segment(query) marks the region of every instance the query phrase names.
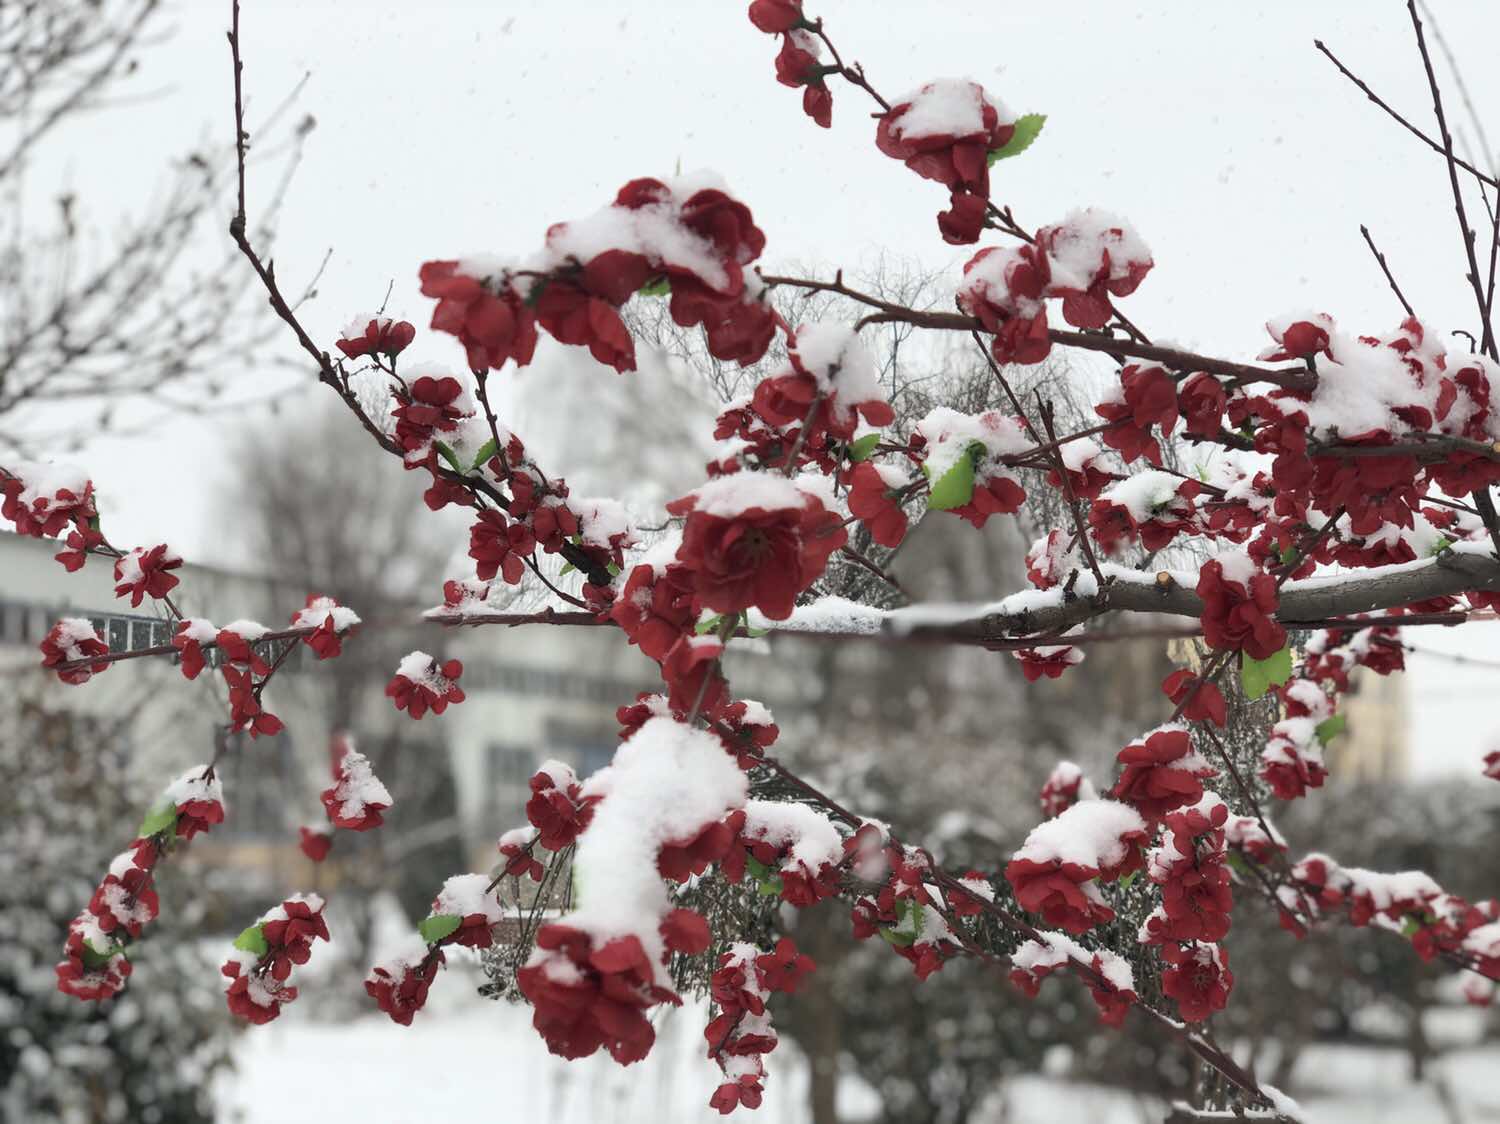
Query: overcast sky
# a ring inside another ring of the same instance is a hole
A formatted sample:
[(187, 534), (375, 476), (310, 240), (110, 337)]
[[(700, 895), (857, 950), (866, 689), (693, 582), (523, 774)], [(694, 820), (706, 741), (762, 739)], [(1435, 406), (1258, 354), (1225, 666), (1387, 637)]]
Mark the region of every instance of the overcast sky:
[[(801, 114), (799, 94), (774, 82), (775, 41), (747, 23), (744, 0), (652, 0), (648, 3), (360, 0), (243, 1), (243, 32), (251, 126), (311, 72), (297, 107), (318, 120), (279, 224), (278, 272), (288, 289), (299, 288), (331, 249), (319, 296), (303, 316), (315, 337), (330, 343), (351, 312), (376, 306), (393, 281), (392, 309), (424, 327), (431, 306), (415, 290), (419, 262), (473, 251), (530, 252), (550, 223), (594, 211), (627, 179), (709, 166), (723, 175), (769, 236), (765, 261), (812, 260), (853, 266), (881, 247), (955, 274), (970, 252), (944, 245), (934, 227), (945, 193), (876, 151), (868, 101), (837, 85), (832, 131), (819, 130)], [(1283, 311), (1315, 305), (1358, 331), (1389, 332), (1402, 314), (1358, 234), (1368, 223), (1421, 316), (1440, 329), (1472, 326), (1444, 165), (1356, 92), (1312, 46), (1319, 37), (1392, 102), (1428, 127), (1431, 110), (1404, 5), (1395, 0), (1265, 0), (1236, 4), (1162, 0), (1145, 11), (1117, 1), (807, 0), (845, 54), (891, 99), (934, 77), (972, 76), (1016, 111), (1048, 113), (1046, 131), (1030, 153), (996, 167), (993, 195), (1032, 227), (1096, 204), (1128, 217), (1152, 247), (1157, 267), (1125, 308), (1153, 337), (1240, 359), (1264, 346), (1263, 321)], [(70, 130), (38, 175), (75, 188), (101, 223), (148, 201), (166, 163), (206, 135), (231, 138), (226, 0), (190, 0), (172, 8), (173, 37), (146, 53), (133, 89), (151, 98), (94, 116)], [(212, 556), (225, 513), (212, 508), (219, 451), (235, 420), (176, 420), (151, 440), (99, 440), (82, 455), (104, 494), (113, 537), (130, 543), (169, 540), (192, 556)], [(1498, 672), (1419, 660), (1412, 674), (1417, 771), (1471, 770), (1498, 727), (1483, 699)], [(1436, 0), (1434, 12), (1480, 107), (1500, 105), (1500, 72), (1489, 63), (1500, 27), (1495, 0)], [(1420, 644), (1500, 657), (1500, 642), (1426, 633)], [(458, 364), (457, 349), (424, 331), (416, 352)], [(263, 174), (251, 181), (251, 217), (271, 187)], [(1466, 143), (1475, 143), (1455, 90), (1451, 112)]]

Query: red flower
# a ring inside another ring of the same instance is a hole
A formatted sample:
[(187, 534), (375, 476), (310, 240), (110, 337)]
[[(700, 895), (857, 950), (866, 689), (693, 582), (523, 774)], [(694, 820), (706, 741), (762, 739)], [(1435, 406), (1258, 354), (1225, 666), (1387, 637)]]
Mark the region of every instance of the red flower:
[(756, 28), (768, 34), (778, 34), (791, 30), (803, 22), (803, 14), (801, 8), (801, 0), (753, 0), (749, 6), (749, 18)]
[(708, 1105), (722, 1114), (727, 1115), (740, 1105), (752, 1110), (759, 1108), (762, 1102), (763, 1091), (759, 1078), (753, 1075), (744, 1075), (732, 1081), (720, 1084), (712, 1095)]
[(1217, 437), (1221, 429), (1227, 401), (1223, 385), (1213, 376), (1204, 372), (1198, 372), (1189, 377), (1181, 386), (1178, 401), (1179, 410), (1185, 421), (1186, 432), (1191, 435), (1207, 438)]
[(537, 342), (536, 317), (503, 278), (489, 281), (504, 288), (498, 295), (486, 286), (486, 281), (464, 273), (458, 261), (425, 262), (420, 269), (422, 295), (439, 298), (430, 324), (433, 329), (455, 335), (464, 346), (471, 369), (477, 372), (501, 368), (508, 359), (514, 359), (519, 367), (530, 363)]
[(988, 153), (1005, 145), (1014, 134), (1014, 122), (977, 84), (964, 80), (940, 80), (923, 85), (909, 100), (898, 103), (880, 118), (875, 142), (882, 153), (902, 161), (920, 176), (942, 183), (953, 191), (966, 191), (987, 198), (989, 194)]
[(1500, 780), (1500, 749), (1487, 754), (1484, 759), (1483, 775), (1490, 779)]
[(114, 565), (115, 593), (117, 597), (130, 596), (132, 607), (138, 607), (144, 595), (159, 601), (179, 584), (179, 579), (167, 571), (181, 567), (182, 559), (162, 543), (147, 550), (137, 548), (117, 558)]
[(536, 938), (537, 953), (517, 973), (518, 986), (534, 1006), (533, 1024), (554, 1054), (570, 1059), (589, 1056), (603, 1046), (622, 1066), (640, 1060), (650, 1051), (655, 1034), (644, 1010), (660, 1002), (680, 1003), (674, 993), (657, 985), (652, 965), (638, 938), (631, 936), (616, 938), (596, 947), (592, 935), (568, 925), (552, 922), (542, 927)]
[(670, 841), (662, 845), (658, 853), (657, 868), (662, 877), (677, 882), (684, 882), (690, 877), (703, 873), (710, 864), (723, 858), (734, 840), (734, 833), (723, 821), (715, 821), (706, 825), (691, 837)]
[(756, 956), (755, 964), (763, 987), (767, 990), (792, 994), (798, 989), (805, 977), (815, 970), (816, 964), (811, 958), (799, 952), (793, 940), (788, 937), (781, 937), (773, 951)]
[(205, 663), (201, 645), (215, 641), (217, 630), (207, 619), (191, 618), (178, 622), (172, 641), (173, 646), (179, 652), (182, 672), (187, 679), (192, 680), (203, 670)]
[(378, 354), (393, 358), (405, 349), (415, 338), (415, 327), (410, 323), (379, 315), (367, 316), (357, 316), (344, 329), (335, 346), (349, 359), (371, 354)]
[(638, 564), (631, 571), (618, 598), (610, 609), (610, 616), (645, 655), (659, 662), (665, 659), (672, 646), (685, 634), (691, 633), (697, 617), (692, 601), (691, 576), (683, 566), (673, 565), (659, 569), (649, 564)]
[(1071, 933), (1080, 933), (1114, 918), (1114, 911), (1104, 904), (1092, 882), (1099, 874), (1098, 869), (1054, 860), (1040, 862), (1027, 859), (1013, 859), (1005, 867), (1005, 876), (1012, 886), (1017, 903), (1025, 910), (1041, 915), (1048, 925), (1061, 928)]
[(1082, 651), (1070, 645), (1057, 645), (1013, 650), (1012, 654), (1021, 663), (1023, 674), (1028, 681), (1035, 682), (1044, 676), (1050, 679), (1058, 679), (1067, 668), (1082, 662), (1085, 657)]
[(441, 949), (433, 948), (419, 958), (395, 961), (388, 966), (376, 964), (364, 981), (366, 992), (377, 1001), (378, 1007), (400, 1025), (410, 1025), (415, 1013), (425, 1005), (431, 984), (437, 972), (445, 964), (445, 956)]
[(1213, 681), (1201, 679), (1188, 669), (1179, 669), (1168, 676), (1162, 683), (1162, 690), (1175, 706), (1183, 706), (1182, 717), (1190, 721), (1210, 721), (1221, 728), (1227, 725), (1226, 703), (1221, 691)]
[(1263, 660), (1273, 655), (1286, 645), (1286, 631), (1273, 617), (1280, 603), (1275, 579), (1268, 573), (1257, 569), (1242, 556), (1230, 555), (1231, 567), (1227, 573), (1224, 558), (1211, 559), (1201, 567), (1196, 591), (1203, 604), (1201, 619), (1205, 638), (1210, 646), (1219, 650), (1244, 650), (1252, 659)]
[(408, 388), (399, 388), (392, 392), (397, 404), (390, 413), (397, 419), (394, 437), (405, 453), (405, 462), (409, 468), (432, 461), (434, 454), (430, 445), (437, 434), (455, 432), (461, 420), (473, 413), (463, 384), (451, 376), (422, 374), (411, 382)]
[(1094, 788), (1075, 763), (1064, 761), (1055, 766), (1039, 793), (1039, 800), (1042, 812), (1048, 818), (1054, 818), (1082, 799), (1095, 799), (1096, 795)]
[(404, 657), (397, 672), (385, 689), (386, 696), (392, 699), (398, 710), (405, 710), (414, 719), (420, 720), (429, 709), (440, 716), (449, 705), (463, 702), (466, 696), (457, 683), (463, 672), (463, 664), (457, 660), (448, 660), (441, 664), (434, 658), (423, 652), (413, 652)]
[(469, 556), (477, 561), (476, 574), (482, 580), (491, 580), (500, 572), (508, 584), (514, 585), (519, 583), (524, 572), (524, 560), (535, 551), (536, 541), (527, 525), (521, 522), (507, 523), (504, 515), (496, 509), (487, 509), (480, 512), (470, 531)]
[(850, 474), (849, 511), (864, 522), (875, 542), (890, 548), (898, 546), (904, 537), (909, 522), (897, 498), (901, 490), (909, 481), (900, 470), (885, 468), (868, 460), (855, 465)]
[(1271, 362), (1311, 358), (1320, 353), (1327, 353), (1331, 334), (1335, 329), (1334, 320), (1325, 314), (1319, 313), (1301, 318), (1285, 317), (1265, 323), (1266, 329), (1277, 345), (1265, 350), (1258, 356), (1259, 360)]
[(740, 474), (711, 482), (687, 496), (668, 504), (670, 514), (688, 516), (677, 558), (689, 572), (695, 594), (705, 607), (721, 613), (739, 612), (754, 606), (774, 621), (789, 618), (798, 595), (822, 574), (829, 556), (848, 541), (840, 520), (817, 499), (784, 479), (756, 474)]
[(1187, 1022), (1199, 1022), (1225, 1007), (1234, 981), (1227, 965), (1227, 953), (1222, 947), (1211, 944), (1199, 944), (1180, 947), (1168, 944), (1163, 950), (1163, 956), (1171, 966), (1165, 969), (1162, 976), (1162, 991), (1177, 1001), (1180, 1016)]
[(231, 1013), (256, 1025), (262, 1025), (279, 1017), (283, 1005), (295, 1000), (298, 994), (297, 987), (286, 985), (267, 975), (244, 971), (244, 966), (237, 960), (230, 960), (223, 965), (220, 971), (231, 980), (226, 992), (227, 1005)]
[(368, 758), (348, 745), (333, 766), (334, 784), (321, 793), (321, 800), (331, 823), (337, 828), (356, 831), (365, 831), (383, 824), (382, 813), (391, 807), (393, 801), (390, 793), (374, 773)]
[[(536, 315), (540, 324), (561, 343), (588, 347), (591, 354), (599, 363), (613, 367), (621, 373), (636, 369), (633, 343), (615, 305), (567, 281), (553, 279), (545, 282), (540, 295), (535, 301)], [(638, 284), (620, 297), (619, 304), (638, 288)], [(641, 283), (649, 279), (650, 270), (647, 266), (647, 275)]]
[(527, 820), (537, 828), (539, 844), (548, 850), (559, 851), (574, 843), (587, 828), (592, 819), (597, 797), (583, 798), (577, 778), (570, 766), (554, 761), (548, 761), (530, 779), (531, 796), (526, 805)]
[(0, 514), (13, 522), (18, 534), (34, 537), (54, 537), (71, 523), (86, 535), (97, 515), (92, 483), (84, 474), (68, 466), (26, 464), (6, 475), (0, 475)]
[(1124, 769), (1111, 795), (1135, 806), (1148, 821), (1158, 820), (1172, 809), (1195, 803), (1203, 797), (1202, 779), (1214, 775), (1215, 771), (1193, 750), (1187, 729), (1167, 727), (1151, 733), (1143, 743), (1131, 744), (1120, 751), (1117, 758)]
[(303, 826), (299, 828), (299, 848), (313, 863), (320, 863), (325, 860), (331, 848), (332, 834), (330, 829), (321, 825), (315, 826)]
[(64, 618), (55, 624), (41, 643), (42, 667), (56, 668), (65, 663), (77, 660), (94, 660), (90, 664), (57, 672), (61, 682), (77, 685), (87, 682), (93, 675), (107, 670), (111, 662), (98, 658), (108, 655), (108, 646), (89, 621), (81, 618)]
[(227, 663), (222, 670), (229, 693), (232, 726), (238, 732), (248, 732), (253, 739), (263, 736), (273, 736), (282, 730), (283, 724), (275, 715), (263, 709), (251, 672), (242, 671)]
[(685, 955), (697, 955), (707, 951), (712, 942), (712, 936), (707, 922), (702, 915), (691, 909), (679, 908), (669, 912), (661, 924), (660, 929), (665, 945), (669, 950)]
[(540, 884), (544, 875), (544, 866), (532, 854), (538, 839), (536, 829), (522, 828), (504, 833), (498, 842), (498, 850), (506, 860), (503, 874), (517, 878), (526, 877)]

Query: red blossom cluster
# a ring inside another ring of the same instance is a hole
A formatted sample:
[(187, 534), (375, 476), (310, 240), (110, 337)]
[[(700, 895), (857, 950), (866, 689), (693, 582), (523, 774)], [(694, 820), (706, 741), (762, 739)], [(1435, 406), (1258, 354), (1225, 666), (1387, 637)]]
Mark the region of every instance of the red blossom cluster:
[(462, 661), (452, 659), (441, 662), (424, 652), (416, 651), (404, 656), (396, 673), (385, 688), (385, 695), (392, 699), (396, 709), (406, 711), (411, 718), (419, 721), (429, 710), (440, 716), (449, 705), (463, 702), (466, 694), (457, 683), (463, 672)]
[[(1110, 297), (1122, 297), (1134, 292), (1154, 264), (1148, 247), (1127, 222), (1106, 212), (1088, 208), (1071, 213), (1061, 223), (1038, 230), (1034, 240), (1015, 247), (986, 247), (966, 263), (957, 296), (960, 309), (979, 320), (991, 337), (991, 351), (998, 363), (1037, 364), (1051, 352), (1046, 300), (1061, 299), (1063, 319), (1076, 328), (1093, 329), (1104, 327), (1114, 312)], [(1143, 407), (1154, 416), (1161, 407)], [(1175, 401), (1170, 415), (1175, 425)]]
[(1087, 969), (1083, 976), (1099, 1012), (1101, 1024), (1117, 1027), (1121, 1025), (1131, 1006), (1138, 1001), (1131, 968), (1123, 958), (1111, 951), (1085, 949), (1063, 933), (1041, 932), (1038, 939), (1027, 939), (1011, 956), (1010, 980), (1030, 999), (1039, 995), (1042, 980), (1061, 970), (1070, 969), (1078, 973), (1081, 966)]
[(132, 970), (125, 949), (159, 913), (159, 899), (153, 883), (156, 866), (178, 838), (188, 840), (224, 820), (221, 784), (209, 766), (196, 766), (171, 783), (143, 821), (140, 834), (127, 849), (115, 857), (84, 911), (70, 923), (64, 958), (56, 967), (58, 990), (84, 1000), (101, 1000), (119, 993)]
[(1019, 906), (1042, 917), (1047, 924), (1077, 935), (1116, 916), (1099, 892), (1098, 881), (1109, 882), (1144, 866), (1143, 846), (1149, 842), (1148, 822), (1130, 805), (1110, 800), (1081, 800), (1032, 830), (1004, 870)]
[(259, 1026), (280, 1016), (282, 1006), (297, 999), (298, 989), (288, 983), (293, 967), (308, 962), (313, 940), (329, 941), (329, 932), (323, 916), (324, 900), (316, 894), (297, 894), (285, 900), (240, 934), (229, 957), (220, 969), (224, 976), (228, 1008), (235, 1015)]
[(765, 1003), (772, 992), (794, 993), (816, 964), (798, 951), (792, 939), (783, 937), (769, 953), (747, 943), (737, 943), (721, 955), (711, 979), (711, 997), (718, 1012), (705, 1029), (708, 1057), (718, 1065), (723, 1079), (708, 1103), (725, 1116), (740, 1106), (753, 1110), (761, 1105), (765, 1072), (762, 1057), (776, 1047), (778, 1040)]
[(1230, 871), (1227, 862), (1225, 825), (1229, 817), (1227, 805), (1211, 792), (1193, 805), (1168, 814), (1164, 819), (1162, 841), (1149, 855), (1146, 870), (1151, 881), (1161, 887), (1161, 903), (1142, 925), (1140, 936), (1142, 943), (1161, 944), (1168, 942), (1219, 941), (1229, 932), (1232, 903)]

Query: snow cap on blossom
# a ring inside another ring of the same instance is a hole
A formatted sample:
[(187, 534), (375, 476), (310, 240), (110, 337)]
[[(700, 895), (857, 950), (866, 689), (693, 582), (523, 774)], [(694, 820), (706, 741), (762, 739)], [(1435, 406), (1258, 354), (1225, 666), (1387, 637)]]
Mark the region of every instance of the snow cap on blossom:
[(206, 765), (198, 765), (184, 773), (164, 789), (163, 800), (171, 802), (176, 808), (175, 835), (187, 839), (223, 821), (225, 813), (222, 784), (216, 772)]
[(1042, 812), (1049, 820), (1081, 800), (1097, 800), (1097, 791), (1078, 765), (1069, 761), (1061, 761), (1054, 767), (1039, 793), (1039, 799)]
[(377, 1001), (379, 1008), (398, 1024), (409, 1026), (414, 1016), (425, 1004), (431, 984), (446, 959), (441, 949), (428, 947), (419, 937), (407, 937), (405, 946), (394, 956), (372, 967), (364, 982), (366, 992)]
[(1333, 318), (1322, 312), (1301, 312), (1281, 315), (1266, 322), (1265, 328), (1276, 344), (1262, 351), (1257, 358), (1263, 362), (1272, 362), (1304, 360), (1326, 352), (1336, 328)]
[(1327, 776), (1320, 739), (1317, 733), (1318, 721), (1311, 717), (1286, 718), (1273, 725), (1266, 746), (1261, 754), (1259, 774), (1278, 798), (1285, 800), (1300, 798), (1308, 789), (1321, 787)]
[(298, 629), (311, 628), (312, 632), (302, 638), (320, 659), (333, 658), (340, 654), (343, 636), (362, 622), (353, 609), (341, 605), (334, 598), (317, 594), (308, 594), (305, 607), (292, 614), (291, 627)]
[(116, 558), (114, 567), (115, 593), (117, 597), (129, 597), (132, 607), (138, 607), (145, 596), (160, 600), (179, 584), (179, 579), (169, 571), (182, 566), (182, 558), (163, 543), (148, 549), (135, 548)]
[(20, 462), (7, 465), (8, 476), (0, 476), (0, 515), (12, 522), (18, 534), (33, 537), (54, 537), (71, 525), (81, 529), (87, 528), (96, 515), (93, 485), (86, 471), (74, 465), (30, 462)]
[(1141, 865), (1140, 847), (1147, 841), (1148, 827), (1141, 814), (1129, 805), (1110, 800), (1083, 800), (1033, 829), (1006, 867), (1005, 874), (1021, 907), (1074, 934), (1114, 918), (1114, 913), (1104, 902), (1094, 881), (1099, 878), (1111, 879)]
[(1147, 244), (1126, 220), (1101, 209), (1085, 208), (1070, 212), (1060, 223), (1038, 230), (1036, 244), (1046, 254), (1050, 276), (1046, 296), (1062, 298), (1064, 320), (1077, 328), (1103, 328), (1110, 318), (1109, 296), (1125, 297), (1134, 292), (1154, 264)]
[[(981, 529), (992, 514), (1014, 514), (1027, 497), (1017, 477), (1007, 467), (1002, 458), (1022, 453), (1032, 447), (1021, 422), (997, 410), (970, 416), (946, 407), (936, 407), (917, 424), (916, 434), (924, 440), (922, 468), (932, 486), (929, 505), (949, 510)], [(959, 487), (949, 489), (950, 481)]]
[(984, 330), (992, 334), (991, 351), (996, 361), (1003, 364), (1036, 364), (1050, 354), (1051, 342), (1048, 333), (1047, 312), (1043, 297), (1050, 274), (1047, 262), (1032, 245), (984, 248), (965, 264), (956, 296), (959, 309), (980, 321)]
[(432, 904), (429, 915), (419, 926), (419, 931), (429, 944), (458, 945), (480, 949), (492, 947), (493, 929), (504, 917), (504, 908), (494, 890), (491, 879), (483, 874), (471, 873), (448, 877)]
[(465, 694), (457, 683), (463, 672), (462, 663), (455, 659), (439, 662), (425, 652), (414, 651), (402, 658), (395, 675), (386, 687), (385, 694), (392, 699), (398, 710), (404, 710), (414, 719), (420, 719), (429, 711), (441, 715), (448, 705), (464, 702)]
[(363, 832), (383, 823), (382, 813), (392, 806), (393, 800), (388, 790), (374, 773), (368, 758), (353, 748), (351, 743), (340, 756), (333, 770), (335, 783), (320, 795), (331, 823), (338, 828)]
[(215, 644), (219, 628), (205, 618), (187, 618), (178, 622), (171, 642), (179, 654), (181, 671), (186, 679), (194, 680), (207, 664), (202, 649), (203, 644)]
[(756, 608), (773, 621), (789, 618), (797, 597), (823, 573), (830, 555), (844, 545), (848, 537), (837, 514), (828, 508), (818, 494), (785, 477), (759, 472), (744, 472), (712, 480), (666, 507), (672, 515), (687, 516), (677, 560), (688, 570), (694, 592), (703, 606), (721, 614)]
[(344, 327), (335, 345), (348, 359), (373, 354), (394, 358), (415, 339), (415, 327), (410, 323), (377, 313), (361, 313), (355, 315)]
[(756, 411), (771, 424), (805, 426), (809, 434), (823, 429), (842, 442), (850, 441), (860, 420), (877, 428), (889, 425), (895, 418), (879, 380), (879, 369), (873, 356), (857, 332), (847, 325), (831, 322), (812, 322), (801, 325), (787, 347), (791, 370), (767, 378), (757, 386), (753, 400)]
[(1128, 962), (1116, 953), (1106, 950), (1087, 950), (1063, 933), (1041, 931), (1038, 939), (1025, 940), (1011, 955), (1010, 980), (1028, 997), (1034, 998), (1039, 992), (1041, 982), (1053, 973), (1066, 969), (1070, 963), (1089, 968), (1104, 980), (1102, 984), (1090, 979), (1087, 983), (1100, 1012), (1100, 1021), (1107, 1025), (1119, 1026), (1130, 1006), (1137, 1000), (1132, 971)]
[(107, 670), (111, 662), (99, 658), (108, 655), (108, 645), (86, 618), (64, 618), (55, 623), (39, 646), (43, 654), (42, 667), (56, 668), (65, 663), (80, 660), (94, 660), (90, 664), (56, 672), (60, 680), (71, 685), (79, 685), (88, 681), (93, 675)]
[(586, 1056), (605, 1046), (622, 1065), (645, 1055), (655, 1037), (642, 1011), (657, 1003), (674, 1001), (663, 966), (666, 947), (660, 927), (673, 906), (657, 868), (662, 848), (696, 838), (745, 801), (746, 778), (713, 735), (667, 718), (652, 718), (618, 748), (609, 771), (608, 793), (576, 845), (574, 868), (579, 905), (563, 922), (548, 923), (539, 932), (536, 949), (517, 977), (521, 988), (535, 1007), (534, 1023), (553, 1052), (567, 1057)]
[(946, 241), (961, 245), (978, 240), (989, 195), (989, 154), (1004, 147), (1015, 133), (1015, 114), (976, 83), (966, 79), (932, 80), (896, 102), (879, 120), (875, 142), (882, 153), (904, 162), (915, 173), (950, 188), (952, 209), (939, 217), (939, 226)]

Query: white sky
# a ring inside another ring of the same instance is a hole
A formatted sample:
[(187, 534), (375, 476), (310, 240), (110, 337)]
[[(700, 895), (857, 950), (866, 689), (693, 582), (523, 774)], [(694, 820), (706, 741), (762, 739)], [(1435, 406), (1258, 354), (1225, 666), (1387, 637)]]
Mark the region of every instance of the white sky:
[[(955, 273), (971, 251), (945, 246), (934, 227), (945, 193), (875, 150), (869, 101), (839, 84), (831, 132), (801, 116), (799, 94), (774, 82), (775, 41), (747, 23), (744, 0), (651, 0), (650, 4), (359, 0), (243, 1), (243, 37), (252, 124), (311, 71), (297, 108), (318, 120), (279, 225), (278, 272), (287, 290), (299, 290), (330, 247), (333, 255), (304, 323), (329, 345), (351, 312), (376, 307), (393, 279), (392, 309), (424, 327), (431, 305), (415, 291), (419, 262), (471, 251), (529, 252), (550, 223), (594, 211), (627, 179), (707, 166), (723, 174), (769, 236), (765, 259), (856, 264), (878, 245)], [(1268, 316), (1311, 305), (1362, 331), (1390, 331), (1401, 313), (1357, 232), (1367, 222), (1419, 313), (1440, 329), (1473, 326), (1443, 162), (1385, 119), (1312, 48), (1318, 36), (1391, 102), (1427, 128), (1432, 113), (1403, 5), (1394, 0), (1259, 0), (1255, 3), (955, 0), (810, 0), (847, 59), (863, 61), (874, 84), (891, 99), (933, 77), (970, 75), (1017, 111), (1049, 114), (1043, 138), (1022, 158), (997, 165), (993, 196), (1034, 227), (1088, 204), (1127, 216), (1152, 246), (1157, 267), (1125, 308), (1153, 337), (1232, 357), (1254, 355)], [(134, 88), (155, 98), (93, 117), (69, 131), (31, 190), (43, 195), (48, 175), (77, 189), (101, 221), (148, 201), (166, 163), (206, 134), (229, 140), (228, 0), (185, 0), (174, 7), (175, 36), (147, 53)], [(81, 456), (101, 486), (113, 535), (124, 541), (170, 541), (191, 555), (212, 557), (224, 514), (211, 506), (218, 450), (233, 420), (173, 422), (156, 440), (100, 440)], [(1418, 659), (1412, 672), (1414, 761), (1418, 772), (1470, 770), (1496, 730), (1483, 699), (1497, 672)], [(1435, 0), (1434, 11), (1481, 108), (1500, 104), (1500, 73), (1489, 62), (1500, 24), (1495, 0)], [(1499, 638), (1430, 630), (1420, 644), (1500, 657)], [(457, 348), (423, 330), (414, 353), (458, 362)], [(271, 187), (264, 177), (251, 184), (251, 216)], [(1453, 90), (1449, 114), (1467, 138), (1467, 120)]]

